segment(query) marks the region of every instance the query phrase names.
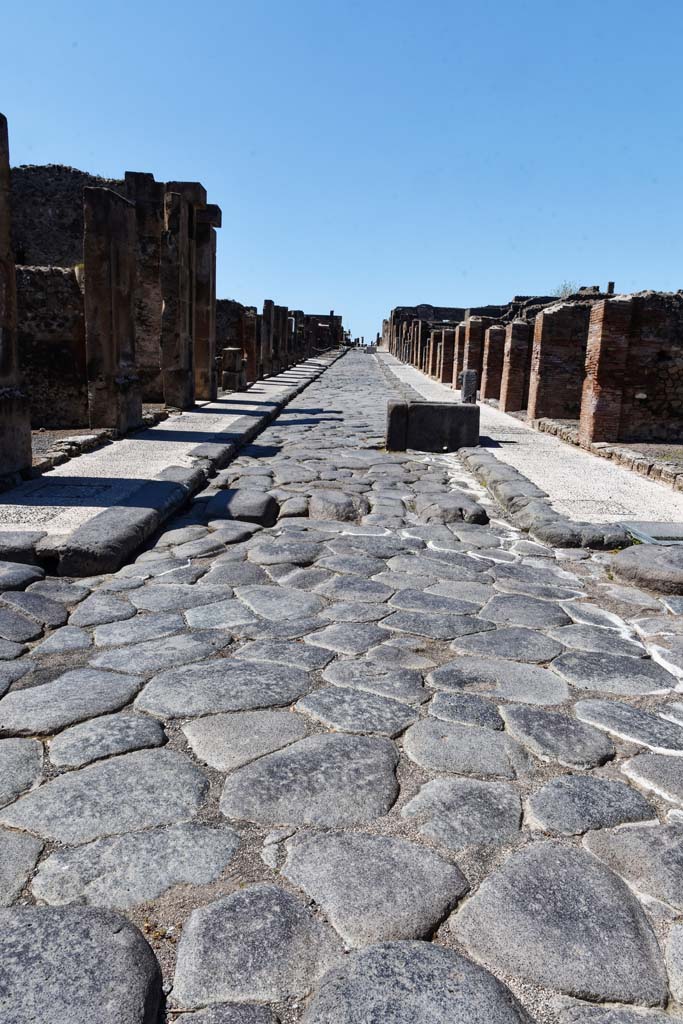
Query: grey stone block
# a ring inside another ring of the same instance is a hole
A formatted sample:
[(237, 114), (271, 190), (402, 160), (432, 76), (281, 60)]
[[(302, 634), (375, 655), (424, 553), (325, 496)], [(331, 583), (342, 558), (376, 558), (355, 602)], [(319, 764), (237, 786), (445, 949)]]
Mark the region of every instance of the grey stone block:
[(408, 449), (435, 452), (454, 451), (466, 446), (479, 444), (479, 434), (480, 412), (478, 406), (450, 403), (410, 401), (406, 403), (390, 402), (387, 408), (386, 446), (389, 450), (400, 451)]

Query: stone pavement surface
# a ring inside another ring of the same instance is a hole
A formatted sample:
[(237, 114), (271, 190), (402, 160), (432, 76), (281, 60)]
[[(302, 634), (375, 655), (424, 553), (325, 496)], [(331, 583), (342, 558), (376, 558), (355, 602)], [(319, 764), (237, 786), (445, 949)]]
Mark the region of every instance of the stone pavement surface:
[[(352, 352), (329, 368), (131, 563), (111, 576), (47, 580), (32, 566), (0, 565), (0, 915), (0, 1023), (186, 1021), (198, 1024), (415, 1024), (669, 1024), (683, 1015), (683, 700), (683, 616), (677, 602), (612, 579), (610, 554), (548, 548), (515, 530), (463, 466), (447, 456), (389, 455), (382, 448), (386, 400), (396, 394), (374, 357)], [(223, 519), (219, 513), (226, 483), (251, 495), (251, 509), (280, 508), (275, 525)], [(486, 523), (455, 519), (458, 508)], [(469, 501), (445, 500), (456, 490)]]
[[(663, 483), (642, 477), (629, 470), (563, 442), (557, 437), (535, 430), (522, 421), (499, 410), (486, 403), (480, 403), (482, 445), (489, 448), (497, 459), (512, 466), (549, 494), (553, 507), (571, 520), (604, 523), (619, 521), (683, 522), (683, 492), (675, 491)], [(389, 353), (381, 352), (377, 357), (390, 372), (431, 401), (458, 401), (460, 393), (430, 378), (415, 368), (401, 362)]]

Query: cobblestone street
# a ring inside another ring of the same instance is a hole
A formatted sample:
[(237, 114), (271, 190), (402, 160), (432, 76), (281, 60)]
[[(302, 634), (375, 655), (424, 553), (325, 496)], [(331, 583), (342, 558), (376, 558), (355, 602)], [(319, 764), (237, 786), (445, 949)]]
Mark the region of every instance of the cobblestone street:
[[(610, 552), (545, 547), (518, 531), (455, 455), (390, 454), (383, 450), (387, 400), (400, 396), (400, 385), (374, 356), (351, 350), (311, 384), (132, 562), (113, 575), (69, 581), (26, 565), (0, 564), (0, 902), (0, 957), (12, 996), (0, 991), (0, 1024), (92, 1019), (107, 1024), (153, 1024), (157, 1019), (196, 1024), (523, 1024), (672, 1024), (683, 1002), (683, 705), (683, 598), (662, 598), (613, 579)], [(250, 518), (275, 525), (225, 518), (225, 489), (245, 493)], [(43, 1002), (46, 970), (63, 976), (50, 1016)]]

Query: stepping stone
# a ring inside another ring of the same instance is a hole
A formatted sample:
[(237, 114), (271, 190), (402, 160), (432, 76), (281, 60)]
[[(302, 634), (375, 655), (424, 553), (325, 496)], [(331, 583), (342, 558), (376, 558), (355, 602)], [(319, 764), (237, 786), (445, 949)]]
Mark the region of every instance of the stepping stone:
[(585, 722), (626, 741), (642, 745), (660, 753), (683, 752), (683, 728), (657, 715), (617, 701), (599, 700), (581, 700), (575, 705), (574, 712), (581, 721)]
[(397, 749), (390, 740), (377, 737), (341, 735), (319, 735), (306, 738), (281, 751), (270, 754), (238, 770), (227, 779), (219, 807), (225, 817), (270, 825), (309, 824), (333, 827), (370, 821), (387, 813), (399, 793), (394, 772), (398, 759)]
[(607, 653), (567, 652), (553, 662), (553, 670), (560, 673), (574, 688), (628, 696), (664, 693), (676, 686), (676, 678), (648, 659), (640, 659)]
[(139, 677), (87, 668), (69, 671), (50, 682), (42, 685), (13, 691), (0, 700), (0, 735), (30, 735), (52, 733), (66, 726), (103, 714), (118, 710), (133, 699), (143, 685)]
[(25, 834), (0, 829), (0, 907), (8, 907), (15, 901), (20, 894), (36, 864), (43, 847), (43, 842), (35, 837)]
[(604, 1008), (583, 1003), (577, 1003), (560, 1011), (559, 1024), (675, 1024), (676, 1019), (662, 1011), (654, 1010), (633, 1010), (626, 1008)]
[(142, 716), (120, 713), (101, 717), (67, 728), (49, 743), (49, 754), (51, 762), (58, 767), (80, 767), (93, 761), (139, 749), (162, 746), (166, 739), (163, 729), (155, 720)]
[(384, 620), (392, 611), (387, 604), (350, 603), (338, 602), (322, 609), (320, 616), (324, 621), (341, 622), (371, 622)]
[(566, 625), (572, 621), (559, 605), (532, 597), (524, 596), (496, 596), (489, 601), (484, 608), (482, 613), (484, 617), (494, 622), (518, 626), (541, 628)]
[(333, 654), (323, 649), (311, 647), (299, 642), (261, 640), (247, 643), (234, 653), (233, 657), (252, 661), (261, 661), (270, 662), (302, 668), (308, 671), (314, 671), (322, 669), (332, 660)]
[(33, 648), (31, 656), (59, 655), (86, 649), (92, 646), (93, 640), (89, 633), (79, 627), (66, 625), (54, 631)]
[(295, 589), (279, 586), (257, 586), (237, 587), (236, 592), (237, 597), (255, 613), (267, 619), (278, 621), (299, 617), (313, 616), (323, 608), (323, 601), (315, 595), (304, 593)]
[(509, 733), (542, 761), (561, 764), (573, 768), (592, 768), (603, 764), (615, 756), (615, 748), (610, 739), (597, 729), (577, 721), (567, 715), (522, 705), (509, 705), (501, 708), (501, 713)]
[(590, 1000), (657, 1005), (667, 1000), (667, 981), (658, 944), (639, 902), (622, 880), (586, 852), (557, 842), (536, 842), (509, 857), (503, 866), (487, 877), (461, 910), (450, 919), (452, 934), (471, 954), (498, 974)]
[(644, 658), (647, 652), (643, 646), (618, 634), (616, 630), (602, 627), (580, 624), (558, 627), (548, 631), (551, 636), (567, 647), (589, 652), (598, 652), (608, 654), (612, 656), (625, 656), (635, 658)]
[(326, 974), (302, 1019), (302, 1024), (356, 1024), (379, 1021), (395, 1024), (506, 1024), (532, 1024), (531, 1020), (507, 987), (487, 971), (456, 952), (431, 943), (416, 941), (403, 941), (376, 945), (359, 951), (344, 959), (342, 965)]
[(259, 623), (257, 617), (238, 600), (229, 599), (192, 608), (185, 612), (185, 620), (191, 628), (206, 630), (233, 630), (243, 633), (244, 628)]
[(441, 693), (436, 694), (429, 703), (428, 713), (432, 716), (445, 721), (457, 722), (467, 725), (474, 725), (499, 730), (503, 730), (503, 721), (494, 704), (487, 700), (474, 694), (460, 693)]
[(180, 584), (165, 584), (151, 583), (130, 594), (130, 600), (136, 609), (158, 612), (183, 611), (226, 600), (232, 596), (231, 587), (219, 586)]
[(326, 834), (294, 839), (287, 843), (287, 859), (281, 873), (317, 904), (347, 945), (358, 946), (394, 939), (422, 938), (428, 935), (466, 892), (469, 886), (465, 877), (457, 867), (423, 846), (400, 839), (359, 834)]
[(389, 603), (392, 608), (409, 611), (446, 613), (456, 615), (475, 614), (481, 606), (481, 602), (476, 602), (439, 595), (409, 588), (403, 589), (390, 598)]
[(90, 659), (90, 664), (97, 668), (108, 668), (114, 670), (123, 671), (134, 666), (137, 671), (145, 675), (208, 657), (216, 651), (228, 645), (233, 639), (229, 633), (221, 632), (220, 635), (213, 634), (177, 635), (148, 641), (110, 650), (96, 655)]
[(393, 589), (378, 582), (353, 576), (336, 576), (316, 587), (316, 592), (329, 600), (344, 602), (377, 603), (386, 601), (394, 593)]
[(248, 556), (249, 561), (262, 565), (288, 564), (302, 566), (310, 565), (323, 554), (324, 550), (320, 544), (304, 540), (270, 541), (263, 540), (257, 543), (249, 549)]
[(329, 728), (339, 732), (362, 733), (375, 733), (392, 737), (397, 736), (416, 720), (417, 715), (415, 710), (396, 700), (350, 688), (333, 686), (326, 689), (319, 689), (299, 700), (295, 710), (306, 713)]
[(569, 690), (565, 682), (551, 670), (505, 660), (501, 658), (491, 658), (462, 656), (455, 661), (446, 664), (431, 672), (427, 677), (428, 686), (442, 690), (464, 690), (516, 702), (541, 705), (553, 705), (562, 703), (569, 698)]
[(392, 698), (405, 704), (419, 704), (427, 700), (429, 695), (422, 684), (422, 678), (419, 672), (401, 668), (387, 667), (381, 663), (375, 664), (365, 659), (355, 660), (336, 660), (323, 671), (323, 679), (336, 686), (350, 688)]
[(548, 662), (560, 655), (563, 649), (561, 644), (539, 632), (521, 627), (503, 627), (492, 631), (458, 639), (452, 645), (453, 649), (468, 654), (506, 658), (517, 661), (536, 663)]
[(449, 640), (459, 637), (495, 629), (493, 623), (473, 615), (460, 615), (447, 613), (410, 611), (397, 611), (383, 619), (383, 626), (389, 629), (434, 639)]
[[(91, 626), (126, 620), (134, 616), (139, 605), (134, 606), (128, 600), (104, 593), (99, 594), (92, 594), (79, 604), (75, 610), (70, 614), (69, 623), (73, 626)], [(148, 588), (143, 588), (139, 591), (135, 592), (130, 596), (136, 597)]]
[(31, 885), (35, 898), (52, 906), (73, 903), (124, 909), (155, 899), (175, 885), (205, 885), (216, 880), (233, 858), (239, 846), (239, 835), (229, 826), (212, 827), (194, 823), (183, 823), (154, 830), (101, 839), (72, 849), (56, 851), (43, 861)]
[(344, 623), (332, 624), (319, 631), (308, 634), (305, 638), (305, 642), (331, 650), (341, 654), (354, 655), (365, 653), (369, 648), (378, 644), (387, 637), (386, 631), (380, 627), (367, 623)]
[(628, 882), (633, 889), (639, 893), (667, 903), (679, 911), (683, 910), (683, 825), (679, 823), (664, 825), (655, 822), (641, 825), (624, 825), (615, 829), (589, 833), (583, 841), (588, 850)]
[(43, 580), (45, 574), (43, 570), (36, 566), (1, 560), (0, 565), (0, 591), (22, 591), (31, 584)]
[(310, 690), (312, 684), (306, 672), (281, 665), (235, 659), (220, 659), (188, 665), (155, 675), (140, 693), (135, 707), (161, 718), (189, 717), (223, 712), (249, 710), (262, 707), (289, 705)]
[(420, 833), (439, 842), (456, 853), (475, 845), (504, 843), (512, 840), (519, 833), (522, 814), (520, 797), (508, 783), (482, 781), (475, 779), (436, 779), (422, 786), (418, 794), (409, 801), (401, 811), (403, 818), (414, 818)]
[(578, 835), (590, 830), (608, 828), (622, 823), (656, 818), (656, 812), (652, 805), (639, 793), (624, 783), (594, 776), (564, 775), (549, 782), (529, 798), (529, 816), (538, 827), (546, 831), (562, 835)]
[(327, 969), (342, 959), (342, 944), (332, 929), (317, 918), (309, 907), (289, 893), (269, 884), (259, 884), (248, 887), (193, 911), (184, 926), (179, 944), (173, 991), (174, 999), (184, 1008), (231, 1000), (280, 1002), (305, 995)]
[(34, 619), (9, 608), (0, 607), (0, 638), (15, 643), (22, 643), (41, 637), (43, 630), (42, 625)]
[(42, 625), (52, 628), (64, 625), (69, 617), (64, 605), (36, 593), (15, 592), (4, 594), (2, 599), (3, 605), (35, 620)]
[(221, 490), (210, 499), (206, 507), (207, 521), (230, 520), (242, 520), (268, 527), (272, 527), (278, 519), (279, 505), (275, 498), (268, 493), (253, 489), (240, 488)]
[(95, 644), (99, 647), (135, 643), (167, 636), (184, 631), (186, 627), (184, 619), (180, 613), (154, 613), (139, 615), (122, 623), (112, 623), (99, 626), (94, 631)]
[(31, 788), (42, 776), (43, 764), (43, 750), (41, 742), (31, 739), (0, 739), (0, 806), (10, 803), (24, 791)]
[(0, 811), (0, 823), (70, 845), (84, 843), (103, 835), (117, 834), (175, 822), (195, 816), (208, 790), (208, 783), (202, 772), (185, 757), (173, 751), (161, 749), (134, 752), (58, 776)]
[(306, 736), (307, 730), (305, 721), (299, 716), (287, 711), (276, 711), (262, 710), (212, 715), (195, 720), (182, 727), (183, 731), (195, 756), (220, 772), (231, 771), (264, 755), (280, 749)]
[(678, 757), (674, 757), (664, 754), (646, 753), (640, 754), (621, 764), (621, 769), (626, 776), (642, 788), (653, 794), (673, 803), (683, 805), (683, 760)]
[(522, 748), (513, 740), (505, 735), (490, 729), (463, 725), (430, 718), (419, 721), (410, 727), (404, 737), (403, 749), (409, 758), (427, 770), (449, 772), (458, 774), (513, 779), (528, 767), (528, 759)]
[(665, 594), (683, 594), (683, 551), (677, 546), (661, 546), (649, 544), (643, 544), (630, 547), (622, 551), (611, 560), (610, 567), (615, 576), (630, 583)]

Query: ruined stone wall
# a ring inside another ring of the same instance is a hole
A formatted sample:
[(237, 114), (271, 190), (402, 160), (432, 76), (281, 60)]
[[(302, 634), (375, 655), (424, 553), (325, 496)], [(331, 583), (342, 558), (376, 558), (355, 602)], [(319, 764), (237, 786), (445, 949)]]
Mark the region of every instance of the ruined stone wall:
[(540, 312), (535, 321), (530, 374), (528, 402), (528, 418), (533, 419), (544, 417), (562, 419), (576, 419), (579, 415), (591, 304), (584, 302), (563, 302), (546, 308)]

